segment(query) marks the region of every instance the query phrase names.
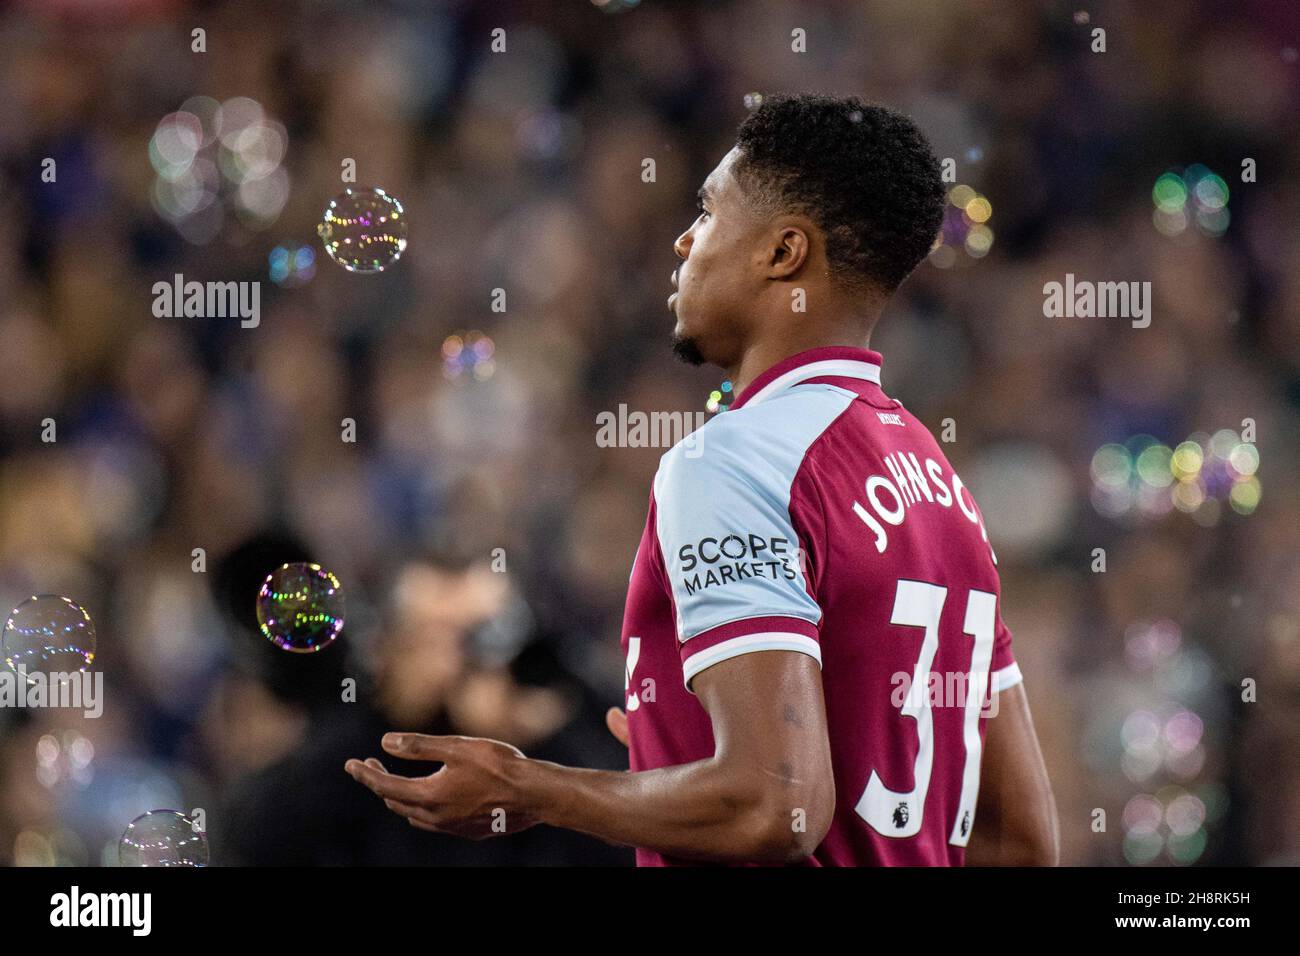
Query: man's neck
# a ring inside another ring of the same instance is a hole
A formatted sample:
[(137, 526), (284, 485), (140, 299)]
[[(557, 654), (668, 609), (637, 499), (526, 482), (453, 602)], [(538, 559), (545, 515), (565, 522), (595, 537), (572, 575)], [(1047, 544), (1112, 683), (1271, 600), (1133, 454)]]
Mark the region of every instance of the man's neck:
[(868, 346), (869, 332), (845, 333), (803, 337), (797, 340), (755, 342), (746, 349), (735, 366), (727, 370), (733, 385), (733, 395), (738, 395), (765, 371), (788, 357), (816, 348), (842, 346), (864, 348)]

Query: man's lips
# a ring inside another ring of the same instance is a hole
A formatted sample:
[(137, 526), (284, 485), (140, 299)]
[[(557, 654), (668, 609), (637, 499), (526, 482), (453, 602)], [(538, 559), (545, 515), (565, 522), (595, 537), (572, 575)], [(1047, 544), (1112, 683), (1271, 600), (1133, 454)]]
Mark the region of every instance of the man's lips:
[[(675, 291), (669, 295), (667, 302), (667, 306), (670, 311), (674, 311), (676, 301), (679, 295), (678, 291)], [(678, 289), (678, 270), (674, 269), (670, 277), (670, 282), (674, 290)]]

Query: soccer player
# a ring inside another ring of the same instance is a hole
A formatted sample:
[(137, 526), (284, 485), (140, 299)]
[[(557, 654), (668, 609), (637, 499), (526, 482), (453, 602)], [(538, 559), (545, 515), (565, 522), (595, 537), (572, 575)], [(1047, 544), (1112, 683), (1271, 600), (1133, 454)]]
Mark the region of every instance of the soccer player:
[(936, 158), (917, 127), (902, 115), (850, 98), (798, 96), (767, 99), (741, 125), (737, 143), (703, 182), (698, 219), (676, 241), (675, 350), (686, 361), (722, 366), (736, 385), (733, 404), (662, 458), (630, 581), (622, 635), (627, 671), (626, 711), (610, 710), (609, 729), (630, 747), (631, 773), (577, 769), (536, 761), (500, 741), (390, 733), (382, 743), (390, 754), (444, 763), (430, 776), (414, 779), (387, 774), (378, 760), (349, 760), (345, 769), (418, 827), (482, 838), (544, 822), (635, 847), (642, 866), (695, 861), (824, 865), (1054, 864), (1058, 855), (1055, 807), (1008, 632), (1001, 619), (996, 558), (977, 504), (925, 427), (880, 387), (881, 357), (864, 346), (890, 295), (927, 254), (939, 228), (944, 199)]

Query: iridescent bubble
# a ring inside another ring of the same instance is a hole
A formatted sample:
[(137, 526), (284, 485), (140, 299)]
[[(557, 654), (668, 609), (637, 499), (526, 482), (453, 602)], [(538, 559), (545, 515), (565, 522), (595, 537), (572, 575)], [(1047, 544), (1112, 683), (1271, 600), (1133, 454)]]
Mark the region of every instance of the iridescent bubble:
[(195, 821), (181, 812), (165, 809), (150, 811), (136, 818), (128, 825), (119, 842), (119, 864), (124, 867), (203, 867), (209, 864), (209, 852), (206, 837)]
[(283, 565), (268, 576), (258, 594), (256, 609), (258, 621), (263, 634), (281, 649), (299, 653), (317, 652), (332, 643), (344, 627), (344, 601), (341, 583), (334, 575), (315, 564), (293, 563)]
[(94, 625), (86, 611), (68, 598), (55, 595), (40, 595), (29, 598), (13, 610), (5, 624), (1, 643), (6, 664), (16, 672), (27, 675), (28, 681), (34, 681), (37, 674), (69, 673), (86, 670), (94, 660), (96, 644)]
[(330, 201), (317, 230), (330, 257), (349, 272), (367, 274), (381, 272), (398, 260), (406, 248), (408, 231), (405, 211), (401, 203), (382, 189), (350, 189)]

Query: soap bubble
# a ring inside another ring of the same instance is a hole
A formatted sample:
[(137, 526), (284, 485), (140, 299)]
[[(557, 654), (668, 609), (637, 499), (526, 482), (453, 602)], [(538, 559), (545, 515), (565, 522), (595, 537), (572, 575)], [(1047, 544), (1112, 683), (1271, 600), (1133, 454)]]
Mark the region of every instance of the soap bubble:
[(16, 672), (26, 674), (30, 682), (36, 674), (67, 673), (86, 670), (94, 659), (96, 644), (94, 625), (86, 611), (68, 598), (55, 595), (39, 595), (27, 599), (12, 611), (4, 627), (1, 643), (6, 664)]
[(407, 245), (407, 228), (406, 215), (401, 203), (382, 189), (350, 189), (330, 201), (317, 230), (330, 257), (350, 272), (366, 274), (381, 272), (399, 259)]
[(119, 864), (124, 867), (201, 867), (209, 864), (209, 852), (205, 834), (197, 826), (194, 820), (178, 811), (164, 809), (150, 811), (136, 818), (128, 825), (119, 842)]
[(256, 610), (259, 624), (263, 634), (280, 648), (293, 652), (306, 653), (318, 651), (332, 643), (344, 627), (344, 602), (341, 584), (334, 575), (315, 564), (293, 563), (283, 565), (268, 576), (258, 594)]

